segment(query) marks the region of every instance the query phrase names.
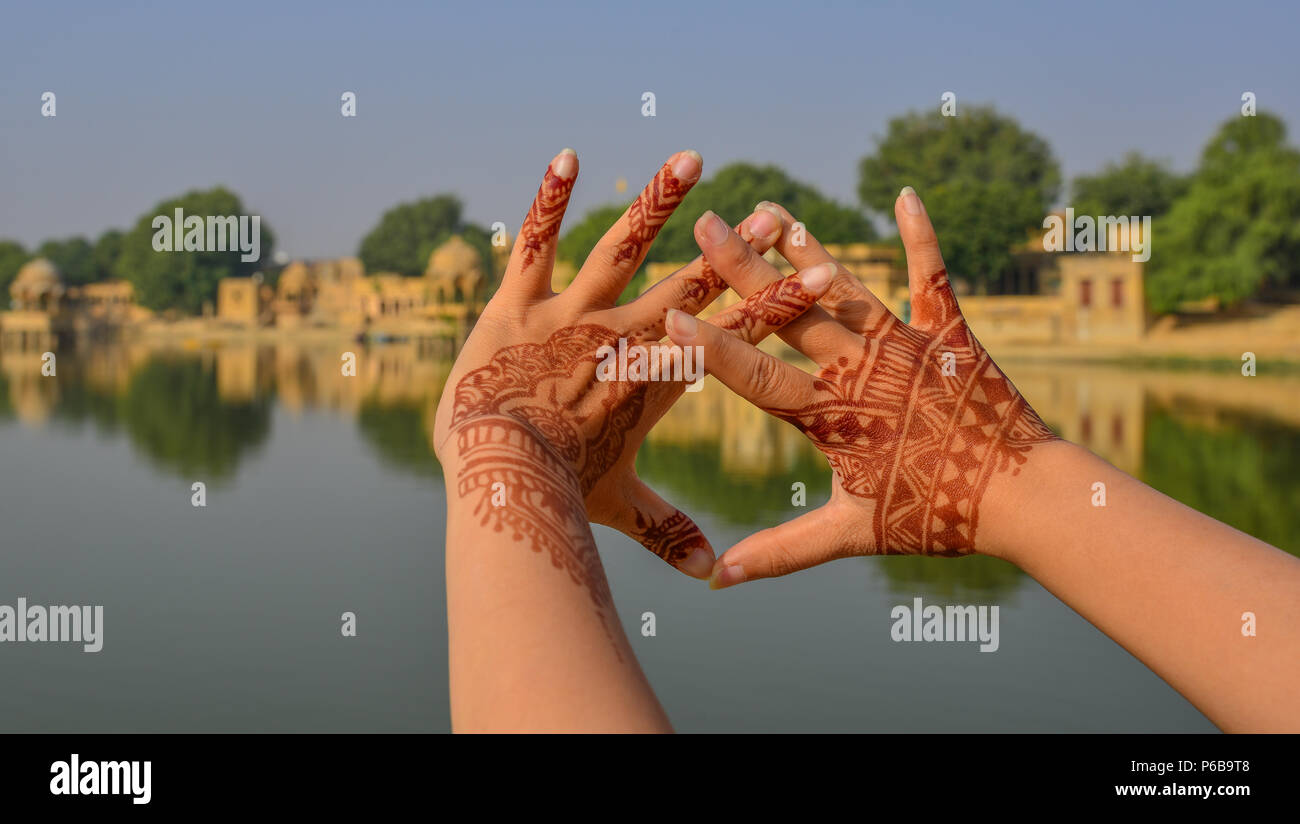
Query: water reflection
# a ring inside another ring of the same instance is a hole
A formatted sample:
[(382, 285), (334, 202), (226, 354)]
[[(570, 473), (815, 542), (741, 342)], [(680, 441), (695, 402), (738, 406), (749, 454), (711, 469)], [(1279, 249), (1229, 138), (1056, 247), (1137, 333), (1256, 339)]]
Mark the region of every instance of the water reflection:
[[(186, 351), (119, 346), (59, 355), (57, 378), (43, 377), (38, 353), (0, 353), (0, 420), (23, 426), (89, 426), (106, 435), (124, 437), (159, 470), (188, 480), (201, 476), (221, 483), (273, 437), (273, 408), (298, 416), (317, 411), (354, 420), (360, 441), (389, 469), (438, 484), (442, 473), (432, 450), (432, 420), (450, 365), (445, 354), (401, 344), (356, 349), (356, 375), (343, 375), (340, 347), (238, 346)], [(1010, 362), (1007, 371), (1051, 427), (1177, 499), (1293, 553), (1300, 553), (1300, 417), (1300, 379), (1293, 376), (1244, 378), (1232, 373), (1158, 372), (1109, 367), (1069, 366)], [(710, 381), (703, 392), (687, 395), (653, 431), (637, 465), (642, 475), (684, 509), (744, 528), (763, 528), (805, 511), (791, 504), (795, 484), (803, 484), (810, 508), (829, 495), (829, 471), (824, 458), (795, 431)], [(956, 598), (1006, 598), (1024, 581), (1015, 567), (989, 559), (873, 559), (892, 588)]]

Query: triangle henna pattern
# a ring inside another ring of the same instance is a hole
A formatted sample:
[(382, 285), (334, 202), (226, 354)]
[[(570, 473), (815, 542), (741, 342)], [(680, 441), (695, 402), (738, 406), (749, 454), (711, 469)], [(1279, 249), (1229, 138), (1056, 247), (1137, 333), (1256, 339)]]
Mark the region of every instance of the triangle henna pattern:
[[(767, 410), (802, 430), (828, 458), (843, 490), (871, 502), (870, 554), (916, 554), (952, 556), (974, 553), (980, 502), (994, 473), (1019, 471), (1033, 445), (1057, 439), (983, 349), (959, 315), (948, 320), (936, 336), (914, 328), (885, 312), (865, 333), (864, 348), (856, 360), (846, 357), (821, 372), (813, 385), (819, 398), (801, 408)], [(943, 374), (946, 354), (954, 369)]]

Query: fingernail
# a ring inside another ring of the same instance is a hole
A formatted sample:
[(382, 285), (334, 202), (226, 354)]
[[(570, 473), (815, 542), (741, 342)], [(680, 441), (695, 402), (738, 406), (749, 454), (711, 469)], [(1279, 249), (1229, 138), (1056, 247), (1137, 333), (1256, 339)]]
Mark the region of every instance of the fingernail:
[(714, 246), (722, 245), (726, 241), (730, 231), (726, 223), (711, 210), (705, 212), (697, 223), (697, 227), (701, 230), (705, 240)]
[(767, 212), (776, 216), (780, 220), (784, 220), (781, 212), (776, 205), (768, 201), (762, 201), (756, 205), (754, 211), (760, 211)]
[(725, 566), (714, 574), (710, 581), (710, 589), (720, 589), (728, 587), (744, 582), (746, 578), (742, 564), (734, 564), (729, 566)]
[(921, 214), (922, 208), (921, 202), (914, 189), (910, 186), (905, 186), (900, 193), (904, 208), (906, 212), (913, 215), (917, 215)]
[(666, 325), (669, 331), (677, 338), (688, 341), (694, 339), (698, 330), (697, 320), (691, 315), (676, 309), (669, 309), (666, 321)]
[(819, 295), (826, 289), (837, 271), (836, 265), (832, 263), (824, 263), (813, 267), (799, 274), (800, 281), (807, 290)]
[(699, 178), (702, 168), (702, 156), (694, 150), (687, 150), (680, 153), (672, 167), (673, 174), (679, 181), (693, 181)]
[(748, 221), (748, 228), (755, 237), (767, 237), (778, 232), (781, 227), (781, 221), (774, 213), (764, 210), (757, 210)]
[(680, 570), (694, 578), (701, 579), (708, 579), (714, 563), (713, 554), (703, 549), (697, 549), (679, 566)]
[(570, 148), (565, 148), (554, 158), (551, 164), (552, 172), (557, 176), (566, 180), (573, 177), (576, 173), (577, 163), (577, 159), (576, 152)]

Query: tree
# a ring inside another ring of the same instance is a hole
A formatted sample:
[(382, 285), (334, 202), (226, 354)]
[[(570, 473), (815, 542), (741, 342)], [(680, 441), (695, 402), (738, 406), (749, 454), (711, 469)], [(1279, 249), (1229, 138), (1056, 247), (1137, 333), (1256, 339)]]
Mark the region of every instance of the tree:
[(115, 277), (117, 261), (121, 254), (124, 236), (121, 231), (111, 229), (104, 232), (96, 241), (92, 253), (92, 266), (94, 274), (93, 279), (97, 281), (111, 280)]
[(0, 309), (7, 308), (9, 304), (9, 287), (23, 265), (32, 259), (32, 255), (25, 250), (19, 243), (3, 239), (0, 243)]
[[(475, 232), (466, 231), (472, 228), (462, 220), (462, 203), (453, 195), (446, 194), (394, 206), (383, 214), (379, 222), (361, 241), (359, 256), (369, 272), (387, 271), (413, 277), (422, 275), (426, 269), (430, 253), (453, 234), (463, 234), (475, 245), (473, 238), (487, 237), (485, 231), (474, 226)], [(490, 263), (490, 257), (484, 261), (485, 271)]]
[(1175, 174), (1162, 162), (1146, 158), (1136, 152), (1129, 152), (1120, 163), (1110, 162), (1098, 174), (1075, 177), (1072, 186), (1072, 204), (1076, 214), (1115, 216), (1125, 215), (1159, 217), (1168, 212), (1174, 202), (1185, 193), (1190, 182), (1188, 178)]
[(944, 117), (940, 112), (912, 113), (891, 120), (885, 137), (878, 140), (876, 151), (860, 160), (858, 193), (864, 205), (892, 220), (894, 203), (902, 187), (912, 185), (921, 196), (940, 236), (948, 271), (981, 287), (997, 282), (1012, 264), (1012, 248), (1023, 242), (1030, 231), (1038, 229), (1060, 190), (1060, 170), (1047, 142), (989, 106), (969, 106), (955, 117)]
[(155, 251), (153, 244), (155, 234), (160, 230), (153, 227), (155, 216), (173, 217), (176, 209), (182, 209), (185, 217), (248, 216), (239, 197), (223, 186), (206, 190), (194, 190), (161, 203), (141, 216), (122, 239), (122, 248), (115, 267), (116, 275), (133, 283), (137, 302), (153, 310), (175, 309), (193, 314), (198, 313), (205, 302), (215, 301), (218, 282), (224, 278), (249, 276), (270, 262), (274, 243), (273, 233), (265, 221), (260, 222), (260, 256), (258, 260), (243, 261), (237, 238), (227, 243), (228, 251)]
[(1300, 152), (1285, 143), (1286, 125), (1273, 115), (1261, 112), (1256, 117), (1234, 117), (1226, 121), (1205, 149), (1188, 191), (1152, 229), (1152, 256), (1146, 278), (1147, 294), (1154, 311), (1173, 311), (1181, 302), (1215, 297), (1230, 305), (1270, 287), (1289, 288), (1300, 286)]
[[(711, 178), (696, 185), (665, 224), (647, 255), (646, 262), (686, 262), (700, 254), (692, 229), (703, 211), (712, 210), (734, 226), (751, 213), (758, 202), (768, 200), (782, 204), (823, 243), (863, 242), (875, 240), (877, 235), (869, 220), (860, 211), (834, 202), (811, 185), (794, 180), (780, 167), (739, 162), (720, 168)], [(584, 261), (599, 239), (622, 215), (627, 206), (610, 204), (591, 210), (561, 238), (556, 255), (579, 265)], [(640, 279), (638, 275), (625, 295), (639, 293)]]
[(94, 249), (84, 237), (70, 237), (62, 240), (53, 239), (44, 241), (36, 252), (36, 256), (48, 259), (58, 270), (65, 284), (69, 286), (79, 286), (96, 280), (92, 255)]

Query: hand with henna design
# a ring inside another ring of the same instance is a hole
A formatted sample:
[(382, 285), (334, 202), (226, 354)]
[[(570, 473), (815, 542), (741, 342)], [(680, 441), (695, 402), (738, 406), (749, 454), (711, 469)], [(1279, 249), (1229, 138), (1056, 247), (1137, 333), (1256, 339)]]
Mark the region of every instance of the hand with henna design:
[[(708, 578), (714, 559), (712, 548), (694, 523), (638, 479), (634, 469), (635, 455), (646, 433), (684, 391), (684, 382), (596, 381), (597, 354), (603, 346), (651, 344), (663, 338), (665, 313), (671, 308), (694, 313), (710, 303), (726, 286), (700, 257), (629, 304), (614, 304), (643, 260), (655, 235), (702, 173), (700, 159), (694, 152), (680, 152), (667, 161), (621, 218), (598, 243), (568, 289), (558, 296), (551, 292), (551, 273), (559, 227), (577, 175), (577, 156), (567, 149), (552, 161), (519, 235), (501, 287), (476, 325), (452, 371), (438, 413), (435, 438), (440, 457), (451, 435), (494, 418), (505, 418), (542, 436), (577, 482), (589, 520), (622, 530), (668, 563), (697, 578)], [(778, 216), (759, 210), (727, 234), (761, 254), (769, 248), (781, 230)], [(561, 532), (549, 540), (534, 541), (577, 580), (590, 586), (587, 560), (575, 558)], [(459, 475), (454, 495), (490, 499), (493, 483), (512, 484), (492, 470)], [(538, 513), (499, 512), (484, 504), (484, 520), (527, 519), (537, 531)]]
[[(701, 173), (699, 156), (685, 151), (671, 157), (624, 216), (598, 244), (570, 287), (556, 297), (549, 288), (557, 233), (577, 172), (577, 156), (566, 150), (553, 161), (521, 231), (501, 287), (474, 328), (449, 377), (435, 423), (435, 444), (447, 478), (447, 597), (452, 718), (457, 729), (668, 729), (667, 720), (638, 668), (615, 609), (588, 520), (616, 526), (683, 571), (703, 579), (712, 568), (713, 552), (693, 522), (644, 486), (634, 475), (634, 455), (647, 430), (684, 390), (683, 380), (610, 379), (598, 371), (603, 348), (658, 342), (668, 309), (699, 311), (725, 287), (701, 258), (624, 307), (613, 304), (643, 259), (656, 232)], [(784, 279), (722, 315), (721, 323), (752, 316), (746, 339), (757, 340), (770, 326), (807, 309), (830, 282), (829, 266)], [(760, 211), (728, 235), (758, 252), (767, 250), (781, 230), (778, 216)], [(544, 566), (559, 568), (563, 575), (547, 574)]]
[[(914, 321), (904, 325), (810, 236), (798, 247), (783, 237), (776, 246), (798, 269), (824, 263), (836, 267), (837, 278), (818, 306), (787, 324), (768, 325), (822, 368), (812, 376), (688, 316), (671, 313), (669, 334), (678, 345), (704, 345), (709, 371), (738, 393), (803, 431), (827, 457), (834, 473), (829, 504), (779, 527), (758, 533), (730, 550), (714, 571), (713, 585), (726, 586), (748, 579), (780, 575), (840, 557), (877, 554), (963, 555), (979, 550), (980, 503), (991, 483), (1003, 473), (1017, 473), (1033, 448), (1055, 438), (970, 332), (951, 291), (932, 227), (917, 196), (907, 189), (898, 202), (899, 225), (907, 251)], [(698, 229), (705, 260), (743, 296), (779, 282), (775, 268), (709, 223)], [(777, 206), (761, 204), (791, 224), (793, 219)]]

